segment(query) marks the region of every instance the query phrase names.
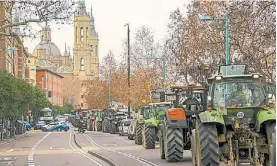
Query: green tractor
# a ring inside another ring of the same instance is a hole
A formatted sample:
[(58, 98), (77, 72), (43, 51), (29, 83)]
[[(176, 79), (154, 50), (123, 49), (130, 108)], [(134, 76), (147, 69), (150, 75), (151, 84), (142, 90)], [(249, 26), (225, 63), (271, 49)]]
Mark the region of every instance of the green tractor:
[(107, 109), (109, 110), (104, 110), (103, 115), (104, 118), (102, 126), (103, 127), (102, 131), (105, 133), (109, 133), (111, 129), (111, 118), (115, 112), (113, 109)]
[(171, 87), (173, 94), (167, 94), (167, 96), (174, 96), (175, 98), (173, 102), (173, 107), (168, 109), (165, 114), (164, 119), (159, 126), (160, 130), (159, 137), (160, 151), (160, 155), (161, 159), (165, 159), (169, 162), (174, 162), (183, 160), (183, 150), (190, 150), (191, 146), (191, 131), (195, 128), (196, 124), (196, 115), (206, 109), (207, 93), (207, 87), (201, 85), (201, 86), (190, 85), (188, 86), (177, 86)]
[(102, 127), (103, 128), (102, 126), (104, 117), (104, 111), (102, 110), (97, 110), (96, 112), (95, 127), (97, 131), (102, 131)]
[(120, 111), (116, 111), (113, 115), (114, 116), (111, 116), (110, 122), (111, 124), (110, 133), (113, 134), (119, 133), (119, 129), (118, 126), (121, 120), (125, 119), (127, 117), (124, 112)]
[(142, 128), (142, 142), (143, 146), (147, 149), (155, 149), (155, 141), (158, 141), (159, 139), (158, 132), (159, 134), (159, 125), (163, 119), (165, 114), (166, 110), (171, 107), (171, 102), (161, 102), (159, 103), (150, 103), (149, 106), (149, 118), (144, 120), (141, 124), (143, 125)]
[[(272, 138), (272, 134), (276, 125), (276, 111), (272, 103), (272, 95), (268, 94), (264, 88), (263, 79), (260, 74), (245, 74), (245, 65), (230, 65), (228, 66), (220, 66), (218, 74), (208, 79), (209, 89), (207, 100), (207, 108), (202, 112), (196, 113), (196, 126), (191, 132), (191, 142), (192, 160), (194, 166), (219, 166), (221, 161), (232, 166), (238, 165), (239, 166), (243, 165), (258, 166), (264, 165), (271, 166), (275, 155), (273, 149), (273, 143), (275, 142)], [(182, 132), (185, 128), (168, 126), (165, 133), (180, 137), (180, 141), (184, 136)], [(172, 150), (164, 145), (164, 152), (170, 154), (175, 153), (182, 154), (181, 148)], [(186, 126), (187, 122), (185, 118), (177, 122)], [(184, 146), (184, 142), (179, 141), (180, 146)], [(171, 142), (171, 140), (166, 140), (165, 143)], [(171, 114), (169, 108), (167, 115)], [(177, 161), (181, 160), (179, 157)]]

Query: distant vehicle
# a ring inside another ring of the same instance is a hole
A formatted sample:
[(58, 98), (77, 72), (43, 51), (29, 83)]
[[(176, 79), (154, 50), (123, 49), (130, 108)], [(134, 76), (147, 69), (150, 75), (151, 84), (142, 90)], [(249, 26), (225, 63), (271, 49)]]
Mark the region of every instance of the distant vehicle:
[(31, 126), (29, 122), (25, 121), (25, 123), (24, 121), (26, 129), (28, 132), (31, 128)]
[(67, 131), (69, 130), (69, 126), (63, 123), (59, 122), (51, 122), (51, 123), (42, 127), (41, 130), (46, 132), (49, 131)]
[(41, 129), (42, 125), (43, 126), (47, 124), (43, 121), (39, 121), (35, 124), (34, 129), (35, 130)]
[(67, 121), (68, 120), (64, 117), (62, 117), (57, 120), (62, 123), (66, 123)]
[(39, 113), (39, 121), (46, 121), (44, 122), (48, 123), (54, 120), (53, 111), (49, 108), (46, 108), (42, 109)]
[(133, 140), (134, 139), (135, 125), (136, 121), (134, 118), (133, 121), (132, 119), (128, 128), (128, 134), (127, 132), (128, 136), (128, 139)]
[(121, 121), (119, 125), (119, 134), (120, 136), (127, 135), (128, 135), (128, 129), (130, 125), (132, 120), (130, 119), (125, 119)]
[(67, 124), (60, 122), (59, 121), (58, 125), (54, 126), (51, 131), (68, 131), (69, 130), (69, 126)]

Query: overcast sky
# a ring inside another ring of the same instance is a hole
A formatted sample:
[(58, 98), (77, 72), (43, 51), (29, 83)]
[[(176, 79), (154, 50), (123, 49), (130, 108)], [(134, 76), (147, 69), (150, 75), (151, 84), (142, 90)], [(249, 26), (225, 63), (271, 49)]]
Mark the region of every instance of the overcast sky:
[[(124, 24), (129, 23), (131, 32), (131, 41), (135, 29), (143, 25), (145, 25), (153, 30), (155, 35), (155, 40), (159, 40), (163, 39), (167, 32), (167, 25), (169, 22), (169, 16), (171, 12), (179, 7), (183, 12), (187, 9), (183, 6), (189, 3), (189, 0), (86, 0), (87, 13), (89, 12), (92, 5), (93, 14), (95, 19), (96, 32), (97, 30), (99, 37), (99, 55), (101, 60), (111, 49), (115, 53), (116, 59), (120, 60), (119, 59), (120, 54), (123, 52), (122, 43), (123, 39), (127, 37), (127, 30)], [(65, 41), (71, 48), (71, 55), (73, 52), (72, 50), (74, 38), (73, 25), (60, 25), (50, 24), (52, 31), (52, 40), (59, 48), (62, 54), (64, 53), (64, 47)], [(25, 39), (25, 45), (29, 48), (29, 52), (32, 53), (35, 46), (39, 43), (40, 39), (33, 40)]]

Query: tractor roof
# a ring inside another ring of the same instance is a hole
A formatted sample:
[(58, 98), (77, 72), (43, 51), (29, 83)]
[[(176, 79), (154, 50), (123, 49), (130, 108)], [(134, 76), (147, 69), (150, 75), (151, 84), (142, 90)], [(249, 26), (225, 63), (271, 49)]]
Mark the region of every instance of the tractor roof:
[(173, 104), (170, 102), (159, 102), (157, 103), (151, 103), (148, 105), (160, 105), (169, 104)]
[(259, 77), (258, 78), (262, 77), (263, 76), (258, 73), (252, 73), (254, 74), (249, 74), (235, 75), (215, 75), (207, 79), (211, 80), (217, 78), (215, 77), (230, 78), (253, 78), (254, 75), (258, 75)]

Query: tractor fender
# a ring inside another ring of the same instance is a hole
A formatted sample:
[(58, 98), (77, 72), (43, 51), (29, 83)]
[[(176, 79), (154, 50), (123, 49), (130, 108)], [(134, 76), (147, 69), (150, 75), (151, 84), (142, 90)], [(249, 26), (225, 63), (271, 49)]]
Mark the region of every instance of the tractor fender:
[(217, 114), (216, 110), (211, 110), (213, 111), (205, 111), (198, 114), (198, 116), (200, 120), (201, 123), (218, 123), (224, 125), (225, 125), (223, 116), (218, 114)]
[(173, 128), (186, 128), (188, 127), (186, 119), (185, 112), (183, 108), (171, 108), (166, 111), (165, 120), (167, 124), (168, 127)]
[(142, 125), (146, 122), (143, 120), (138, 120), (137, 123), (141, 125)]
[(268, 110), (259, 111), (257, 115), (257, 119), (256, 123), (257, 123), (256, 131), (259, 132), (260, 132), (261, 126), (265, 123), (269, 121), (276, 121), (276, 111), (273, 109), (266, 109)]
[(146, 126), (150, 126), (157, 127), (158, 125), (158, 121), (156, 119), (152, 118), (150, 119), (144, 120)]

